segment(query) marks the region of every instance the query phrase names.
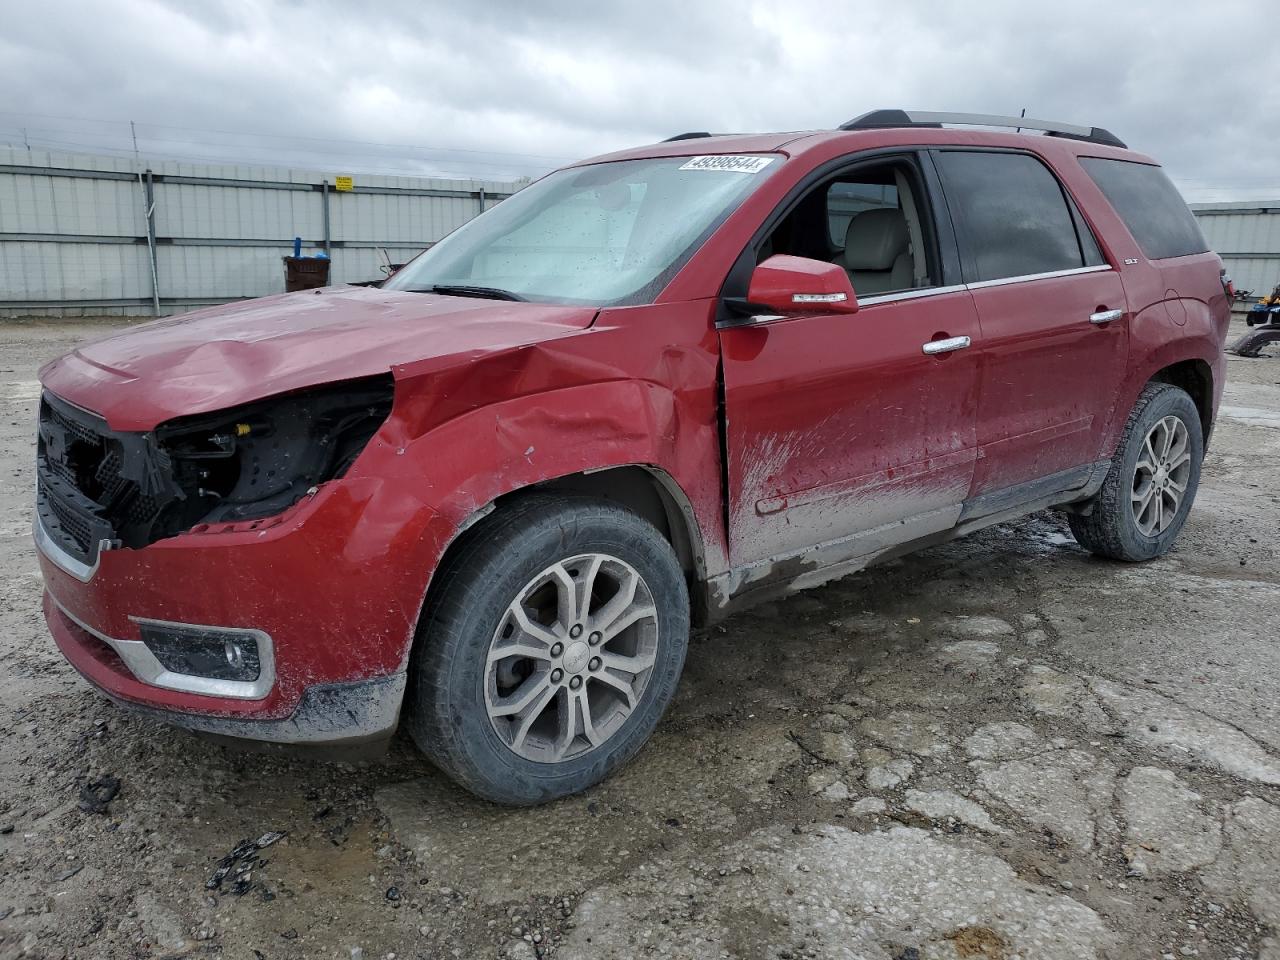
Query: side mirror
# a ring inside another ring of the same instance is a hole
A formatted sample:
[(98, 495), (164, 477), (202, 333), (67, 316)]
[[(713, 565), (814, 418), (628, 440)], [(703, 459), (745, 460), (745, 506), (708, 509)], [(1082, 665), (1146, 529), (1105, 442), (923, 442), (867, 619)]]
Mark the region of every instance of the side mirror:
[(858, 309), (856, 296), (846, 271), (836, 264), (807, 258), (779, 254), (772, 256), (755, 267), (750, 280), (747, 301), (749, 306), (785, 316), (809, 313), (855, 313)]

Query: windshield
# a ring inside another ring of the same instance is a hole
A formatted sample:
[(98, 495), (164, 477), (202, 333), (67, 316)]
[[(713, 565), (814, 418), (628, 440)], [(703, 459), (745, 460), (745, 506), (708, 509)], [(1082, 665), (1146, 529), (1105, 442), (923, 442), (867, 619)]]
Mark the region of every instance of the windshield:
[(715, 156), (617, 161), (558, 171), (522, 190), (456, 230), (400, 270), (383, 285), (386, 289), (440, 292), (568, 304), (611, 305), (651, 302), (705, 239), (777, 165), (777, 156)]

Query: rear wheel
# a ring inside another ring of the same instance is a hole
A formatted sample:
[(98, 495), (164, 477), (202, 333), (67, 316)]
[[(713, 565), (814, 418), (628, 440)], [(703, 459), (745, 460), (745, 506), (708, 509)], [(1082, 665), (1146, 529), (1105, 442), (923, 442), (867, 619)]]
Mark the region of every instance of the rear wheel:
[(533, 804), (580, 791), (604, 778), (634, 755), (650, 735), (674, 693), (684, 661), (689, 627), (688, 593), (677, 558), (661, 534), (643, 519), (616, 505), (587, 498), (538, 496), (521, 500), (478, 525), (442, 571), (435, 587), (412, 668), (414, 693), (407, 724), (420, 749), (459, 784), (488, 799), (515, 805)]
[(1110, 470), (1088, 514), (1069, 514), (1069, 525), (1077, 541), (1095, 554), (1125, 561), (1143, 561), (1168, 553), (1186, 520), (1198, 488), (1203, 450), (1203, 437), (1199, 412), (1187, 392), (1170, 384), (1152, 382), (1145, 387), (1131, 413)]

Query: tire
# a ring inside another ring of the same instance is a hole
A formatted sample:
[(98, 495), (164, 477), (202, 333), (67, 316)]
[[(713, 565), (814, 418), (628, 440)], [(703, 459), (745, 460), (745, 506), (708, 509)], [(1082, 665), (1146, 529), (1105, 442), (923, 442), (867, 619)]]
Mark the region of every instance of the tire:
[[(1182, 529), (1198, 489), (1204, 448), (1200, 413), (1189, 395), (1183, 389), (1167, 383), (1153, 382), (1146, 385), (1133, 408), (1102, 487), (1090, 503), (1092, 512), (1068, 514), (1069, 527), (1078, 543), (1096, 555), (1129, 562), (1149, 560), (1167, 554)], [(1166, 474), (1157, 469), (1165, 462), (1162, 448), (1165, 435), (1173, 439), (1167, 462), (1182, 461)], [(1163, 492), (1157, 486), (1166, 475), (1170, 485)], [(1185, 461), (1178, 452), (1185, 436)], [(1148, 437), (1152, 439), (1152, 449), (1147, 448)], [(1143, 499), (1144, 490), (1152, 495)]]
[[(673, 549), (655, 527), (624, 507), (587, 497), (530, 495), (498, 511), (469, 530), (434, 582), (410, 666), (410, 701), (406, 724), (417, 745), (438, 768), (467, 790), (498, 803), (527, 807), (579, 792), (604, 779), (633, 757), (648, 739), (674, 695), (687, 651), (690, 613), (685, 578)], [(567, 608), (570, 582), (577, 603), (593, 583), (587, 618)], [(510, 655), (490, 654), (494, 645)], [(567, 735), (570, 719), (577, 734)], [(592, 717), (590, 738), (585, 717)]]

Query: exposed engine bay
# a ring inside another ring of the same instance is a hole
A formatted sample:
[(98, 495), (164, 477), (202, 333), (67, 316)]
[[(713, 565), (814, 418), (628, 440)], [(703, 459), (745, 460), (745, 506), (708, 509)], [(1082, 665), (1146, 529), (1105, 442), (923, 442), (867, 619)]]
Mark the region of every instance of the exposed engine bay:
[(229, 523), (272, 516), (294, 504), (316, 485), (343, 476), (391, 412), (394, 380), (388, 374), (257, 401), (234, 409), (175, 419), (145, 433), (113, 432), (103, 419), (46, 392), (41, 399), (38, 440), (38, 514), (48, 536), (79, 561), (91, 564), (104, 540), (111, 546), (137, 548), (183, 532), (201, 523)]

